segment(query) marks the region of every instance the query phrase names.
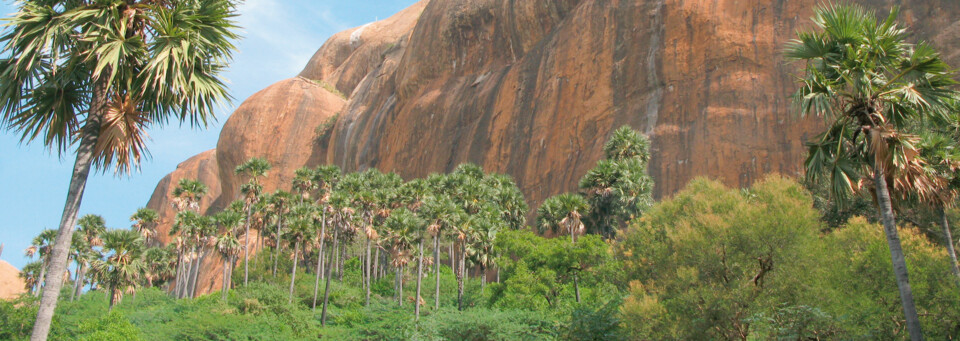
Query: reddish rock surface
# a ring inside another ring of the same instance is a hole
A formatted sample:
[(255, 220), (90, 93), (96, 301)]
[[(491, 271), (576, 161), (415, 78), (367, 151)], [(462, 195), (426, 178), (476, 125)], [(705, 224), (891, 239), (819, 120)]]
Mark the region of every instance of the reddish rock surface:
[(0, 260), (0, 300), (9, 300), (17, 298), (21, 294), (25, 292), (25, 282), (19, 276), (20, 271), (15, 267), (5, 261)]
[[(328, 162), (350, 171), (374, 167), (410, 178), (448, 171), (463, 162), (476, 162), (487, 170), (513, 175), (533, 208), (550, 195), (575, 190), (579, 178), (600, 159), (602, 145), (613, 129), (626, 123), (648, 134), (654, 142), (649, 172), (655, 178), (657, 196), (670, 195), (695, 176), (709, 176), (735, 186), (746, 186), (766, 172), (799, 175), (804, 141), (815, 135), (820, 121), (798, 119), (787, 97), (796, 87), (790, 74), (797, 68), (782, 61), (782, 47), (801, 27), (810, 26), (808, 19), (818, 1), (754, 0), (634, 0), (424, 0), (388, 19), (336, 34), (317, 52), (298, 78), (278, 83), (248, 99), (226, 123), (216, 153), (223, 193), (213, 206), (214, 211), (235, 199), (241, 180), (233, 174), (233, 167), (252, 156), (266, 156), (276, 167), (266, 181), (268, 190), (288, 186), (294, 168)], [(902, 18), (918, 38), (928, 40), (941, 50), (952, 65), (960, 65), (960, 2), (953, 0), (904, 0)], [(314, 128), (336, 113), (340, 113), (328, 140), (314, 143)], [(882, 11), (896, 3), (891, 0), (859, 1)], [(306, 79), (331, 86), (349, 97), (346, 101)], [(217, 281), (218, 270), (207, 267), (210, 281)]]

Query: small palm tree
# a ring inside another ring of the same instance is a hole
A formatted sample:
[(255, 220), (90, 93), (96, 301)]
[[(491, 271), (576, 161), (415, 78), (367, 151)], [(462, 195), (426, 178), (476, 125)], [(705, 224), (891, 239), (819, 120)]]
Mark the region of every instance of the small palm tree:
[(24, 280), (25, 288), (28, 292), (34, 292), (39, 289), (38, 287), (41, 283), (40, 278), (40, 274), (43, 270), (44, 267), (41, 261), (35, 261), (26, 264), (21, 270), (17, 276)]
[(293, 190), (299, 194), (299, 203), (302, 204), (304, 200), (310, 198), (310, 194), (318, 188), (318, 184), (313, 181), (316, 174), (314, 170), (306, 167), (296, 169), (292, 185)]
[(72, 300), (80, 295), (85, 281), (86, 273), (92, 260), (99, 258), (99, 253), (92, 248), (102, 246), (102, 241), (101, 236), (106, 230), (105, 221), (101, 216), (89, 214), (82, 217), (78, 220), (78, 231), (74, 234), (80, 238), (82, 247), (76, 249), (77, 253), (74, 258), (78, 265), (73, 293), (70, 300)]
[[(584, 233), (585, 229), (581, 220), (582, 212), (587, 212), (590, 206), (582, 196), (575, 194), (565, 193), (547, 199), (537, 211), (537, 227), (541, 234), (549, 230), (556, 234), (566, 233), (570, 235), (571, 240), (571, 244), (576, 244), (577, 236)], [(574, 281), (576, 303), (581, 301), (579, 287), (578, 274), (574, 272)]]
[(637, 217), (652, 204), (653, 181), (647, 174), (646, 166), (650, 156), (648, 138), (626, 125), (616, 130), (604, 146), (605, 159), (598, 161), (597, 165), (581, 178), (579, 185), (591, 206), (591, 210), (583, 213), (592, 233), (598, 233), (607, 238), (612, 238), (615, 232), (628, 221)]
[(939, 214), (940, 225), (944, 235), (944, 241), (951, 263), (951, 271), (960, 279), (960, 274), (952, 236), (946, 210), (954, 205), (960, 192), (960, 138), (954, 139), (949, 136), (949, 132), (945, 132), (941, 127), (949, 125), (942, 124), (937, 127), (929, 127), (923, 135), (919, 146), (921, 158), (927, 161), (927, 167), (922, 168), (934, 184), (932, 193), (920, 193), (914, 197), (931, 208)]
[(235, 174), (242, 175), (250, 178), (249, 182), (241, 187), (241, 191), (244, 195), (246, 203), (247, 211), (245, 222), (245, 233), (243, 245), (244, 253), (244, 285), (248, 285), (249, 271), (249, 241), (250, 227), (252, 220), (252, 211), (255, 204), (259, 202), (263, 187), (259, 180), (262, 177), (266, 176), (272, 166), (266, 159), (260, 158), (253, 158), (238, 166), (234, 170)]
[(150, 240), (156, 236), (156, 228), (159, 221), (159, 214), (155, 210), (147, 208), (139, 208), (129, 219), (134, 222), (133, 227), (144, 239), (145, 243), (149, 244)]
[(143, 270), (141, 277), (146, 286), (150, 287), (167, 282), (175, 277), (176, 263), (176, 251), (172, 244), (166, 247), (161, 246), (148, 248), (144, 251), (142, 256)]
[(113, 306), (121, 301), (123, 293), (129, 288), (135, 288), (142, 273), (144, 265), (141, 258), (143, 250), (143, 240), (136, 231), (128, 230), (111, 230), (104, 233), (103, 238), (106, 257), (104, 260), (96, 260), (92, 266), (100, 283), (107, 285), (110, 295), (109, 310), (112, 310)]
[(817, 28), (811, 31), (799, 31), (797, 38), (787, 45), (786, 58), (805, 63), (800, 88), (794, 96), (802, 115), (810, 114), (828, 118), (829, 128), (808, 145), (809, 151), (805, 164), (808, 178), (814, 181), (828, 179), (834, 197), (843, 198), (862, 189), (872, 189), (890, 248), (893, 267), (909, 334), (913, 340), (922, 340), (922, 333), (910, 286), (907, 267), (897, 230), (891, 200), (891, 181), (898, 178), (897, 169), (909, 169), (908, 162), (921, 166), (914, 157), (916, 137), (906, 133), (908, 127), (923, 119), (934, 119), (945, 115), (948, 100), (954, 96), (952, 73), (934, 49), (925, 43), (911, 44), (907, 42), (907, 31), (897, 24), (898, 9), (892, 10), (884, 21), (878, 21), (875, 14), (857, 5), (827, 5), (817, 8), (812, 19)]
[(281, 237), (284, 223), (284, 219), (290, 211), (290, 204), (292, 201), (292, 195), (288, 192), (282, 190), (278, 190), (264, 198), (264, 202), (267, 213), (275, 220), (276, 230), (274, 236), (275, 245), (274, 250), (274, 263), (272, 273), (275, 278), (276, 276), (280, 253), (282, 248)]
[(32, 244), (25, 251), (25, 256), (32, 258), (37, 255), (42, 265), (38, 280), (39, 286), (38, 284), (34, 293), (36, 296), (40, 296), (42, 289), (48, 284), (45, 282), (46, 272), (50, 258), (50, 252), (57, 236), (57, 231), (48, 229), (42, 232), (32, 240)]

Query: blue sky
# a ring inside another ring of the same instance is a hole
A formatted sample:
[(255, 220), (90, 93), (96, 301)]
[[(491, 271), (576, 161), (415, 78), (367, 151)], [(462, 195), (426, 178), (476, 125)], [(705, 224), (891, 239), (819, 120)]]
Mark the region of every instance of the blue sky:
[[(128, 218), (136, 209), (145, 205), (159, 180), (175, 168), (178, 163), (200, 152), (214, 148), (222, 126), (231, 113), (245, 98), (277, 81), (295, 76), (327, 38), (337, 32), (387, 17), (416, 2), (412, 0), (246, 0), (240, 8), (240, 18), (244, 39), (238, 43), (238, 51), (227, 75), (235, 102), (218, 114), (218, 122), (205, 129), (194, 129), (174, 125), (148, 131), (152, 140), (147, 144), (153, 157), (142, 163), (141, 171), (128, 177), (115, 177), (112, 173), (91, 175), (79, 214), (101, 214), (110, 228), (128, 228), (130, 223)], [(46, 150), (41, 144), (21, 145), (17, 134), (0, 130), (0, 243), (5, 244), (0, 258), (19, 268), (31, 260), (22, 255), (30, 240), (46, 228), (57, 229), (63, 207), (73, 163), (73, 155), (65, 155), (62, 159)], [(0, 13), (4, 18), (15, 12), (15, 4), (8, 0), (0, 0)]]

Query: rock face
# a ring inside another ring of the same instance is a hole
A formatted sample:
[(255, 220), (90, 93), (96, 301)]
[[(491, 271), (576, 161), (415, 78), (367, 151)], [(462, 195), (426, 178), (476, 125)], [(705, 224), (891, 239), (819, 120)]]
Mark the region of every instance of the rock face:
[[(397, 172), (407, 179), (450, 170), (464, 162), (477, 162), (488, 171), (512, 174), (533, 208), (550, 195), (575, 190), (578, 180), (601, 156), (601, 147), (613, 130), (625, 123), (650, 135), (654, 145), (649, 171), (655, 180), (657, 196), (670, 195), (695, 176), (709, 176), (734, 186), (746, 186), (766, 172), (799, 175), (804, 142), (818, 132), (819, 119), (800, 120), (787, 98), (796, 87), (790, 74), (797, 68), (784, 62), (781, 48), (801, 27), (807, 27), (816, 0), (527, 0), (424, 0), (388, 19), (333, 35), (296, 78), (278, 83), (248, 99), (226, 123), (215, 153), (223, 192), (212, 206), (215, 211), (235, 199), (241, 180), (232, 173), (235, 166), (250, 157), (263, 156), (275, 164), (266, 188), (288, 188), (293, 169), (329, 162), (352, 172), (371, 167)], [(867, 0), (858, 2), (882, 11), (897, 3), (903, 7), (901, 18), (918, 38), (932, 42), (952, 65), (960, 65), (960, 2), (953, 0)], [(337, 113), (334, 128), (317, 142), (314, 129)], [(174, 174), (157, 188), (162, 194), (175, 178)], [(328, 90), (335, 88), (345, 99)]]
[(15, 267), (5, 261), (0, 260), (0, 300), (9, 300), (17, 298), (21, 294), (25, 292), (25, 282), (19, 276), (20, 271)]

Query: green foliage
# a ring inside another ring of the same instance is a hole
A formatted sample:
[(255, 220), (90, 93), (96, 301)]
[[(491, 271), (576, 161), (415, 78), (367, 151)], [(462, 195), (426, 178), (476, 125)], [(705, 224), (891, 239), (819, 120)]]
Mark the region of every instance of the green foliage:
[(570, 318), (566, 325), (561, 329), (560, 339), (564, 340), (601, 341), (608, 341), (625, 340), (620, 328), (619, 308), (622, 302), (620, 299), (614, 299), (602, 305), (584, 305), (576, 307), (571, 314)]
[[(825, 338), (830, 339), (880, 339), (903, 335), (903, 317), (895, 282), (889, 279), (890, 254), (881, 228), (859, 217), (824, 235), (819, 234), (823, 227), (809, 194), (794, 181), (772, 176), (745, 190), (730, 190), (718, 183), (701, 179), (695, 180), (675, 196), (656, 205), (642, 218), (634, 223), (615, 246), (618, 257), (623, 259), (630, 292), (621, 308), (626, 334), (632, 339), (738, 339), (744, 337), (767, 339)], [(901, 228), (901, 235), (911, 274), (911, 281), (926, 336), (932, 339), (948, 339), (960, 333), (960, 293), (947, 265), (946, 255), (915, 230)]]
[(579, 187), (586, 195), (590, 208), (584, 218), (588, 232), (602, 235), (606, 238), (611, 238), (628, 221), (640, 216), (653, 202), (652, 191), (654, 184), (652, 179), (647, 173), (647, 163), (649, 159), (649, 139), (626, 125), (617, 129), (604, 146), (605, 159), (598, 161), (597, 165), (581, 178)]
[(124, 317), (121, 313), (115, 311), (99, 318), (86, 320), (79, 325), (79, 334), (75, 336), (77, 340), (86, 341), (127, 341), (142, 340), (139, 334), (139, 330)]
[(37, 310), (36, 304), (36, 299), (32, 295), (26, 294), (14, 301), (0, 300), (0, 339), (5, 340), (19, 340), (28, 338), (32, 329)]
[(333, 85), (323, 80), (318, 79), (312, 81), (324, 89), (333, 94), (345, 100), (347, 99), (347, 96), (341, 92)]
[(315, 128), (315, 132), (314, 143), (322, 146), (326, 146), (329, 137), (340, 115), (339, 111), (338, 113), (328, 118), (322, 123)]

